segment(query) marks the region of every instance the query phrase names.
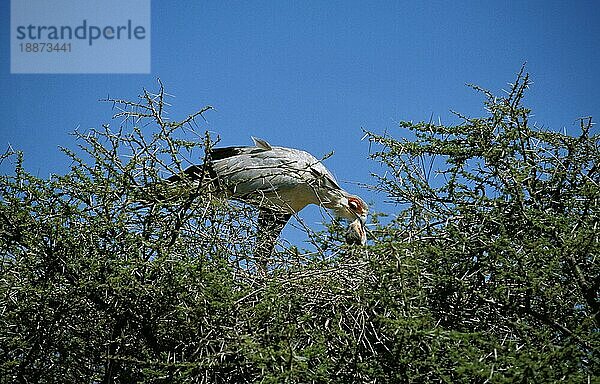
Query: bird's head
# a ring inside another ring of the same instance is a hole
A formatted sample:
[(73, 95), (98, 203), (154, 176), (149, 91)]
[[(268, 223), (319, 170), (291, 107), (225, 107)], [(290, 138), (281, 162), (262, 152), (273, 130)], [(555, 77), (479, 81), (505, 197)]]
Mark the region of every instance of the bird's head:
[(355, 195), (346, 194), (344, 193), (338, 201), (337, 207), (335, 209), (337, 215), (341, 217), (346, 219), (351, 220), (359, 219), (362, 224), (365, 224), (368, 212), (368, 205), (359, 197)]
[(368, 213), (368, 205), (359, 197), (348, 193), (341, 189), (337, 189), (329, 196), (331, 197), (326, 204), (322, 204), (327, 208), (333, 210), (338, 217), (351, 221), (346, 234), (346, 240), (348, 244), (366, 244), (366, 221)]
[(365, 224), (368, 212), (368, 205), (358, 196), (346, 194), (341, 200), (341, 210), (339, 211), (340, 215), (350, 220), (354, 220), (350, 224), (346, 232), (346, 242), (349, 244), (354, 244), (365, 245), (367, 241)]

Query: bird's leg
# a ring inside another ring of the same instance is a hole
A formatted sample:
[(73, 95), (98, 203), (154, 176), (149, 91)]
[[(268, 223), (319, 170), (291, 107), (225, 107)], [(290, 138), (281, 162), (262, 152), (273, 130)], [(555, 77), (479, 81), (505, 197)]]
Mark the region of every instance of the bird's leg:
[(259, 212), (258, 223), (258, 231), (256, 240), (254, 256), (260, 273), (266, 276), (267, 270), (267, 263), (273, 252), (277, 239), (284, 227), (291, 217), (290, 213), (279, 212), (266, 208), (261, 208)]

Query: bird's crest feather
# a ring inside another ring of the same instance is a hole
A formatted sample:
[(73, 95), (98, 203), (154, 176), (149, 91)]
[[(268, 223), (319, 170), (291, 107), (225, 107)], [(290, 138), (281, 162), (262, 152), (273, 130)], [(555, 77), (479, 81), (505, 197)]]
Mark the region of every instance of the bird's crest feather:
[(272, 148), (271, 146), (266, 140), (258, 138), (252, 136), (252, 140), (253, 140), (256, 146), (256, 147), (260, 148), (264, 150), (271, 150)]

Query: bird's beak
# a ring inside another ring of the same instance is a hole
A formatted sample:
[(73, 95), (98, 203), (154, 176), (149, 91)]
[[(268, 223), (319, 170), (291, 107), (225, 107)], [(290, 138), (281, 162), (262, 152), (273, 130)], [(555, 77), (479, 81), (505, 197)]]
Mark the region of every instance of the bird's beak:
[(355, 216), (356, 220), (361, 222), (363, 226), (366, 224), (366, 215), (360, 215), (357, 213), (351, 210), (349, 211)]

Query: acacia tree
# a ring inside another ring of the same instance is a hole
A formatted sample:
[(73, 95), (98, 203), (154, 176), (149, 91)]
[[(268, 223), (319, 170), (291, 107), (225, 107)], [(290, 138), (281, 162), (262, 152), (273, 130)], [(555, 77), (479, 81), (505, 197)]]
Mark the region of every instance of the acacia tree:
[(498, 98), (481, 88), (488, 114), (480, 118), (461, 117), (457, 126), (402, 122), (398, 138), (367, 133), (371, 141), (381, 147), (371, 156), (388, 170), (377, 178), (376, 187), (397, 203), (395, 216), (384, 224), (376, 213), (369, 247), (343, 246), (343, 228), (335, 221), (322, 233), (307, 232), (316, 252), (278, 246), (268, 277), (258, 273), (252, 255), (255, 226), (255, 209), (217, 197), (209, 183), (165, 183), (164, 178), (206, 158), (215, 141), (200, 128), (208, 106), (180, 121), (168, 121), (162, 84), (157, 95), (145, 91), (140, 101), (113, 100), (119, 125), (77, 134), (79, 151), (64, 149), (73, 164), (69, 173), (43, 180), (24, 170), (22, 153), (7, 152), (0, 161), (14, 163), (14, 172), (0, 177), (0, 382), (92, 382), (115, 383), (148, 382), (438, 382), (591, 381), (600, 370), (599, 350), (598, 181), (598, 137), (592, 134), (592, 119), (582, 119), (579, 136), (539, 129), (529, 122), (530, 111), (522, 105), (529, 78), (521, 72), (509, 93)]
[(424, 268), (429, 280), (423, 285), (429, 309), (441, 328), (472, 335), (489, 345), (486, 355), (476, 347), (464, 357), (475, 364), (463, 367), (472, 374), (491, 379), (550, 381), (567, 379), (577, 382), (584, 382), (600, 370), (598, 357), (600, 320), (600, 274), (598, 230), (600, 209), (599, 136), (591, 134), (592, 118), (580, 118), (580, 133), (575, 136), (537, 127), (529, 121), (531, 111), (522, 104), (530, 77), (521, 71), (511, 89), (504, 97), (497, 97), (480, 87), (473, 87), (484, 94), (488, 115), (482, 118), (472, 118), (460, 115), (462, 122), (454, 127), (427, 123), (401, 123), (402, 127), (414, 133), (414, 139), (401, 139), (371, 135), (371, 139), (385, 148), (372, 156), (389, 166), (388, 177), (380, 177), (380, 188), (405, 208), (396, 228), (410, 233), (411, 251), (427, 259)]

